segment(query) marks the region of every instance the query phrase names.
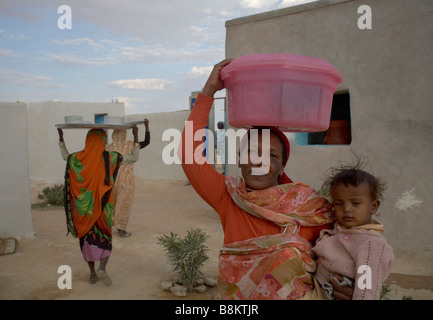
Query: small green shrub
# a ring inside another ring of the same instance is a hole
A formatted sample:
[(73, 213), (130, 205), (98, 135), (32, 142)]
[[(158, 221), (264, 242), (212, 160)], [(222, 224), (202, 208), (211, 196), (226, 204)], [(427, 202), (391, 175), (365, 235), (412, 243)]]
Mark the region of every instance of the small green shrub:
[(380, 293), (380, 300), (389, 300), (388, 295), (391, 291), (391, 289), (390, 284), (383, 284), (382, 289)]
[(190, 229), (184, 239), (180, 239), (177, 234), (171, 232), (169, 236), (165, 235), (158, 237), (158, 244), (163, 246), (169, 261), (173, 267), (173, 271), (177, 273), (180, 277), (180, 283), (187, 287), (188, 289), (192, 289), (196, 280), (200, 279), (203, 275), (200, 269), (205, 261), (209, 259), (207, 253), (209, 249), (204, 243), (208, 237), (208, 235), (197, 227), (196, 229)]
[(43, 202), (43, 203), (48, 204), (54, 206), (60, 206), (63, 204), (64, 198), (64, 185), (62, 184), (55, 184), (55, 185), (48, 187), (44, 188), (38, 195), (37, 198)]

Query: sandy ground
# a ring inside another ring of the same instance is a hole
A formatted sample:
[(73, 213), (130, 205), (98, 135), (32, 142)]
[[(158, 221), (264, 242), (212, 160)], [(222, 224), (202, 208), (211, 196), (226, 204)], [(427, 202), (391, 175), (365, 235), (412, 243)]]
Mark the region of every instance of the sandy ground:
[[(33, 238), (20, 240), (15, 254), (0, 255), (0, 299), (62, 299), (73, 300), (77, 299), (164, 300), (185, 299), (200, 300), (213, 299), (217, 289), (210, 289), (202, 294), (189, 292), (186, 298), (176, 298), (170, 292), (162, 291), (159, 286), (162, 281), (173, 281), (177, 280), (161, 246), (157, 245), (157, 238), (163, 234), (176, 233), (183, 237), (191, 227), (200, 228), (210, 236), (206, 242), (210, 250), (208, 254), (210, 258), (205, 264), (202, 270), (206, 277), (217, 278), (217, 268), (218, 250), (222, 243), (223, 235), (218, 216), (195, 192), (186, 181), (167, 182), (155, 181), (137, 180), (132, 213), (128, 229), (133, 235), (128, 238), (120, 238), (117, 232), (113, 231), (113, 251), (106, 269), (113, 281), (112, 286), (106, 288), (101, 281), (92, 285), (88, 283), (89, 271), (79, 249), (78, 240), (66, 235), (65, 218), (63, 208), (32, 209), (35, 234)], [(414, 276), (406, 265), (403, 269), (404, 261), (398, 260), (397, 271), (403, 270), (407, 273), (393, 273), (387, 282), (391, 284), (391, 291), (388, 297), (392, 300), (400, 300), (403, 296), (426, 300), (433, 300), (433, 275), (426, 270), (425, 275), (417, 269)], [(57, 271), (60, 265), (69, 265), (72, 270), (72, 289), (58, 289), (57, 282), (61, 275)], [(32, 188), (32, 199), (36, 202), (37, 189)], [(430, 264), (424, 268), (432, 268)]]

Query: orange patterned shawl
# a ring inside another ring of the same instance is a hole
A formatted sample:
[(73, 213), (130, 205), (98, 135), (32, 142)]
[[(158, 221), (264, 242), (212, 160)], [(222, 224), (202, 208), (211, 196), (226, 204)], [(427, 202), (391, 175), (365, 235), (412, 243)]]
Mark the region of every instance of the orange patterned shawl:
[(250, 214), (273, 222), (283, 229), (280, 234), (259, 237), (224, 245), (220, 252), (219, 267), (219, 290), (223, 299), (297, 299), (301, 298), (314, 287), (312, 274), (317, 266), (312, 258), (311, 244), (299, 235), (299, 226), (317, 226), (331, 223), (335, 221), (332, 209), (332, 204), (318, 194), (314, 189), (303, 183), (290, 183), (276, 186), (266, 189), (247, 192), (244, 180), (239, 177), (226, 177), (226, 187), (235, 203), (241, 208)]
[(70, 155), (67, 163), (67, 167), (65, 177), (65, 207), (68, 229), (74, 237), (83, 238), (91, 229), (96, 225), (100, 236), (111, 242), (111, 234), (113, 207), (113, 201), (111, 192), (121, 159), (121, 155), (116, 152), (105, 152), (106, 136), (105, 131), (92, 129), (87, 133), (84, 150)]

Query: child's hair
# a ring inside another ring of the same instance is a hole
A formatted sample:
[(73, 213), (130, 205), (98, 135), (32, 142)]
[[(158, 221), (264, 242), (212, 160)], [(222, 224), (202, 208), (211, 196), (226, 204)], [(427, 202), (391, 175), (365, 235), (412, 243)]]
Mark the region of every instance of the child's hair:
[(359, 156), (355, 155), (356, 161), (355, 163), (340, 163), (339, 167), (335, 167), (328, 169), (325, 175), (327, 177), (322, 187), (327, 189), (330, 195), (333, 188), (342, 183), (346, 186), (350, 185), (357, 187), (363, 183), (367, 183), (370, 189), (373, 200), (382, 200), (384, 192), (386, 189), (386, 184), (384, 180), (369, 173), (363, 170), (367, 164), (368, 160)]

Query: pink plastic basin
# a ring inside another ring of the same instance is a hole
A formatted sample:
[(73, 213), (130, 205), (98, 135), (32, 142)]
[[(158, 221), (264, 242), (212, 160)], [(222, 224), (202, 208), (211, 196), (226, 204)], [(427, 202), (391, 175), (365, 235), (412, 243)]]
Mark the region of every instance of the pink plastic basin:
[(342, 75), (329, 63), (322, 59), (292, 54), (277, 53), (271, 54), (245, 55), (235, 59), (221, 71), (221, 77), (227, 90), (228, 118), (229, 123), (232, 127), (273, 126), (283, 131), (298, 132), (307, 132), (324, 131), (328, 129), (329, 125), (333, 96), (339, 83), (343, 81)]

